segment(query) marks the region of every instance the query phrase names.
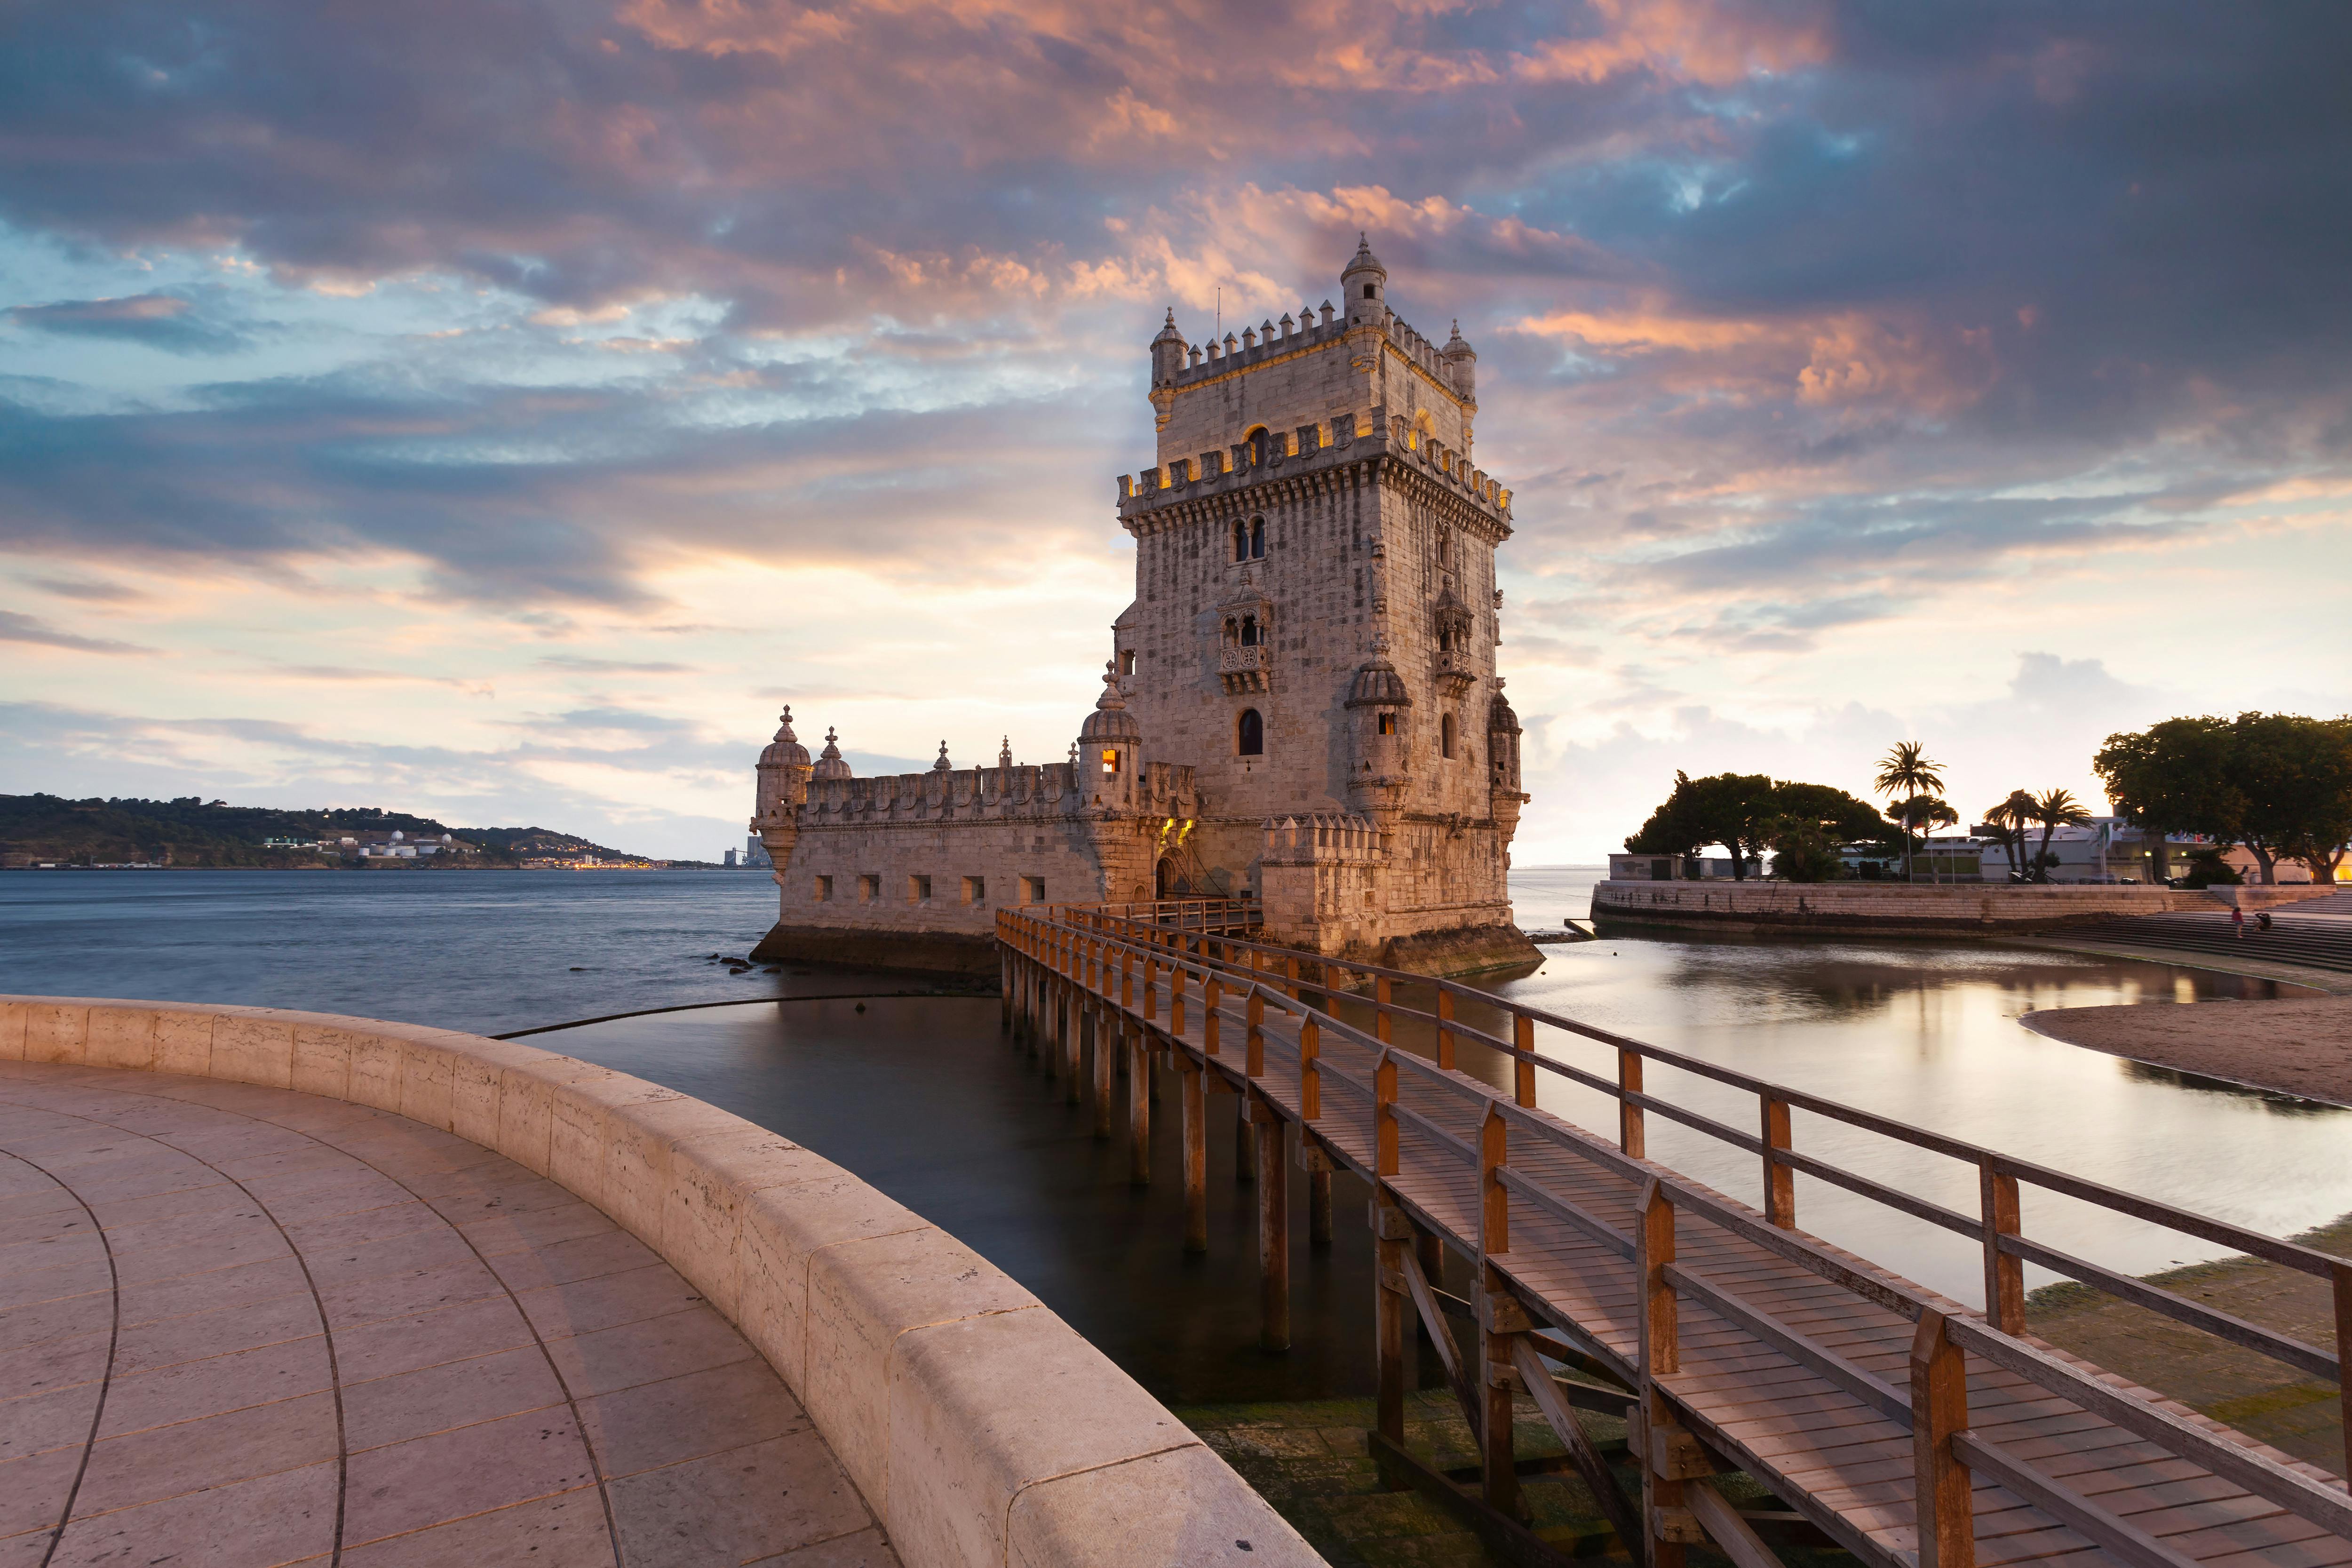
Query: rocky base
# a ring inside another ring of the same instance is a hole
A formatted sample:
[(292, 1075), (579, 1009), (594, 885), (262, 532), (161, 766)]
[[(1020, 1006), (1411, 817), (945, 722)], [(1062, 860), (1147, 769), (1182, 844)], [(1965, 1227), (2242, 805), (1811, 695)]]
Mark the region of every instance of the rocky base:
[(778, 924), (751, 952), (754, 962), (807, 962), (893, 971), (994, 979), (1002, 973), (994, 937), (955, 933), (869, 932)]
[(1388, 967), (1442, 978), (1513, 969), (1532, 969), (1542, 962), (1543, 954), (1517, 928), (1507, 924), (1423, 932), (1390, 939), (1366, 960)]

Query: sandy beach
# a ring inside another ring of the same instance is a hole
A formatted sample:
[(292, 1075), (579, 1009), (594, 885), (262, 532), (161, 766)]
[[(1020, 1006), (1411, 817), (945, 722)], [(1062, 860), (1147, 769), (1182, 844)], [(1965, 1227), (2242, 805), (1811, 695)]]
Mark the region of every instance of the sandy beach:
[(2133, 1005), (2031, 1011), (2020, 1018), (2026, 1026), (2053, 1038), (2155, 1065), (2352, 1107), (2352, 996), (2266, 1001)]

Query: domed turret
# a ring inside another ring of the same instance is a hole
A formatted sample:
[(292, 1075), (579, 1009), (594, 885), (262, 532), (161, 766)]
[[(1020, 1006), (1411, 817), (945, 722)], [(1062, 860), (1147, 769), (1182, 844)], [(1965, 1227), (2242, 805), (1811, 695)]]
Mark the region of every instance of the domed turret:
[(780, 727), (771, 743), (763, 750), (758, 763), (754, 816), (749, 825), (761, 837), (780, 873), (787, 863), (797, 837), (800, 808), (804, 805), (812, 766), (807, 750), (799, 743), (792, 727), (791, 711), (787, 706), (780, 717)]
[(951, 772), (953, 765), (950, 760), (947, 742), (943, 739), (940, 744), (939, 755), (931, 766), (931, 771), (939, 773)]
[(846, 780), (853, 776), (852, 769), (843, 757), (838, 747), (836, 731), (829, 726), (825, 745), (813, 767), (812, 779), (815, 781)]
[(1408, 687), (1386, 657), (1387, 638), (1376, 637), (1373, 655), (1356, 670), (1346, 700), (1350, 751), (1348, 787), (1351, 802), (1373, 821), (1384, 837), (1393, 832), (1410, 776), (1410, 724), (1413, 700)]
[(1183, 336), (1174, 325), (1171, 307), (1167, 312), (1163, 327), (1150, 343), (1154, 384), (1171, 382), (1186, 364), (1187, 345)]
[(1138, 755), (1141, 736), (1136, 719), (1127, 710), (1118, 685), (1115, 661), (1105, 663), (1104, 691), (1082, 726), (1077, 748), (1076, 783), (1082, 795), (1098, 804), (1115, 804), (1131, 796), (1139, 765)]
[(1455, 389), (1465, 401), (1475, 403), (1475, 390), (1476, 354), (1469, 343), (1462, 338), (1457, 319), (1453, 324), (1452, 335), (1441, 353)]
[(1488, 749), (1490, 763), (1490, 796), (1496, 819), (1516, 825), (1520, 808), (1528, 797), (1523, 793), (1520, 748), (1522, 729), (1503, 691), (1504, 680), (1497, 677), (1488, 715)]
[(1385, 298), (1386, 269), (1370, 249), (1367, 237), (1360, 233), (1359, 248), (1340, 276), (1347, 317), (1350, 322), (1386, 323), (1388, 310)]

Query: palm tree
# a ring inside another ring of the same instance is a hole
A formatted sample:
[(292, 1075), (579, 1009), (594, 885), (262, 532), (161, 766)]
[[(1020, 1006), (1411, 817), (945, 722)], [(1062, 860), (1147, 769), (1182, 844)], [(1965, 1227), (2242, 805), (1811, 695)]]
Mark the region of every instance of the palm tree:
[(2087, 824), (2091, 819), (2090, 813), (2065, 789), (2057, 787), (2032, 800), (2032, 820), (2041, 825), (2042, 828), (2034, 870), (2034, 880), (2048, 881), (2047, 859), (2050, 845), (2057, 827)]
[(2030, 794), (2021, 789), (2012, 791), (2005, 799), (1984, 813), (1983, 821), (2001, 830), (2004, 847), (2013, 876), (2021, 872), (2024, 855), (2024, 830), (2034, 819), (2034, 799)]
[[(1925, 757), (1922, 743), (1906, 741), (1894, 746), (1883, 760), (1874, 781), (1876, 791), (1892, 798), (1900, 795), (1906, 803), (1922, 795), (1939, 795), (1944, 786), (1939, 764)], [(1912, 876), (1909, 819), (1900, 818), (1905, 835), (1906, 879)]]

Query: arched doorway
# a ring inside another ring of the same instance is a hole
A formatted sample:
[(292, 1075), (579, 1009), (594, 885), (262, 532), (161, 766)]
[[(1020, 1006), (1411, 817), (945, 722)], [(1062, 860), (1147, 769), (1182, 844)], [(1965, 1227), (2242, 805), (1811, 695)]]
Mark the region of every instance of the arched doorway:
[(1173, 856), (1162, 855), (1157, 862), (1155, 871), (1155, 897), (1162, 900), (1190, 897), (1192, 890), (1188, 879)]

